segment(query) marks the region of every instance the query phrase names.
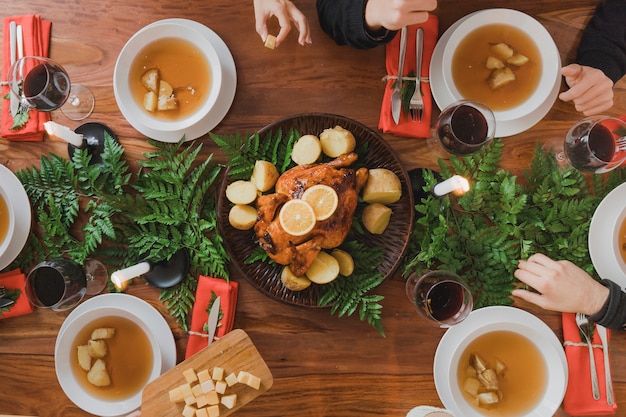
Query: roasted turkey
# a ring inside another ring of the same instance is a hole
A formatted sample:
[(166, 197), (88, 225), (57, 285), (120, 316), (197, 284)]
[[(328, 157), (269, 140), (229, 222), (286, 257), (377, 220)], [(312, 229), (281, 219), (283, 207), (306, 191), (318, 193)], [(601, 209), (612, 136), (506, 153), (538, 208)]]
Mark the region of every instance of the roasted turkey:
[[(328, 163), (301, 165), (288, 170), (280, 176), (275, 185), (275, 193), (261, 196), (257, 200), (258, 217), (254, 229), (259, 244), (268, 254), (271, 259), (282, 265), (289, 265), (292, 272), (299, 276), (304, 275), (321, 249), (328, 249), (337, 247), (344, 241), (350, 230), (357, 205), (359, 193), (367, 181), (368, 171), (365, 167), (355, 170), (346, 167), (357, 161), (358, 156), (354, 153), (341, 155)], [(339, 198), (337, 209), (328, 219), (317, 222), (310, 232), (302, 236), (293, 236), (284, 231), (278, 219), (278, 214), (282, 205), (291, 199), (300, 198), (306, 189), (317, 184), (322, 184), (332, 187), (336, 192)]]

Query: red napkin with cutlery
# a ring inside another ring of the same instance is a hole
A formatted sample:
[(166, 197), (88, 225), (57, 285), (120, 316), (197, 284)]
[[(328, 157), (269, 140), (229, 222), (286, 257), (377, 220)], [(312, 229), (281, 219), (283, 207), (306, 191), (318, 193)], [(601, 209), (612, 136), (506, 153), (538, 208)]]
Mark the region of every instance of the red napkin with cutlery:
[(400, 121), (397, 126), (393, 119), (391, 109), (391, 97), (398, 70), (400, 38), (400, 31), (390, 43), (386, 44), (386, 69), (388, 77), (383, 97), (379, 122), (379, 129), (385, 133), (389, 133), (399, 136), (407, 137), (426, 138), (430, 137), (430, 125), (432, 110), (432, 100), (430, 84), (425, 81), (429, 76), (429, 70), (431, 58), (438, 36), (438, 18), (431, 14), (426, 22), (409, 26), (403, 72), (404, 76), (416, 71), (416, 32), (418, 27), (422, 27), (424, 31), (421, 76), (422, 81), (421, 86), (424, 104), (424, 111), (421, 121), (412, 121), (408, 114), (401, 113)]
[(0, 319), (18, 316), (30, 313), (34, 311), (34, 307), (28, 300), (25, 294), (25, 283), (26, 275), (18, 269), (16, 269), (0, 274), (0, 286), (4, 286), (7, 291), (7, 295), (4, 297), (11, 298), (11, 293), (18, 289), (20, 292), (14, 304), (6, 307), (0, 308)]
[[(564, 411), (573, 416), (594, 416), (615, 414), (616, 404), (609, 406), (606, 400), (606, 387), (604, 375), (604, 359), (599, 336), (596, 330), (593, 335), (592, 342), (600, 391), (600, 400), (594, 400), (592, 395), (589, 352), (587, 347), (584, 343), (577, 327), (574, 313), (562, 313), (563, 331), (568, 368), (568, 383), (563, 404)], [(610, 338), (610, 330), (607, 329), (607, 338)]]
[[(10, 63), (10, 35), (9, 28), (11, 20), (22, 26), (23, 34), (23, 50), (25, 56), (41, 56), (48, 57), (50, 40), (51, 22), (43, 19), (38, 15), (6, 16), (3, 21), (2, 70), (2, 80), (6, 82)], [(50, 114), (31, 109), (29, 118), (25, 125), (18, 129), (11, 129), (13, 122), (10, 112), (10, 100), (3, 99), (1, 108), (0, 135), (8, 140), (25, 141), (42, 141), (44, 136), (43, 123), (50, 120)], [(2, 85), (2, 98), (10, 92), (8, 85)]]
[(213, 298), (220, 296), (220, 312), (221, 314), (216, 332), (216, 338), (222, 337), (227, 333), (231, 331), (233, 327), (238, 293), (238, 283), (233, 281), (227, 281), (223, 279), (204, 276), (200, 276), (198, 282), (196, 293), (196, 298), (192, 313), (191, 327), (185, 357), (188, 358), (208, 345), (207, 329), (205, 328), (208, 318), (208, 312)]

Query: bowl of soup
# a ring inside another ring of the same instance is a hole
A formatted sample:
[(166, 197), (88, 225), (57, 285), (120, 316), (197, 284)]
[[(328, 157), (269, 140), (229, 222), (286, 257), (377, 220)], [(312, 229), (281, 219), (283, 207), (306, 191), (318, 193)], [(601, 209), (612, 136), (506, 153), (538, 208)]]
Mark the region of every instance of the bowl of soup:
[(494, 113), (496, 120), (496, 136), (509, 136), (530, 128), (545, 116), (555, 101), (560, 87), (560, 71), (561, 65), (559, 52), (551, 36), (539, 22), (527, 14), (512, 9), (487, 9), (468, 15), (451, 26), (438, 43), (431, 62), (431, 75), (434, 99), (441, 108), (462, 99), (479, 101), (487, 105)]
[(0, 258), (2, 258), (10, 245), (14, 234), (16, 223), (16, 215), (14, 207), (8, 187), (7, 188), (3, 181), (0, 185)]
[(605, 196), (596, 209), (592, 217), (589, 228), (588, 245), (591, 260), (596, 271), (601, 278), (611, 280), (617, 283), (622, 289), (626, 289), (626, 182), (615, 188)]
[(169, 141), (176, 141), (208, 117), (217, 105), (222, 87), (222, 65), (214, 44), (206, 35), (207, 28), (195, 22), (182, 19), (169, 19), (150, 24), (137, 32), (126, 42), (117, 59), (114, 72), (114, 91), (116, 100), (120, 110), (129, 123), (139, 131), (149, 130), (164, 133)]
[(493, 306), (474, 310), (467, 319), (447, 330), (440, 342), (435, 355), (434, 374), (437, 391), (445, 407), (458, 415), (466, 417), (543, 417), (553, 415), (559, 408), (564, 397), (568, 379), (567, 364), (563, 347), (553, 331), (542, 321), (534, 315), (518, 308), (503, 306)]
[[(55, 346), (55, 368), (58, 381), (69, 399), (84, 411), (101, 416), (116, 416), (128, 413), (140, 407), (143, 388), (161, 374), (162, 368), (161, 351), (156, 337), (144, 319), (123, 307), (101, 306), (96, 302), (97, 296), (83, 303), (78, 314), (71, 313), (67, 318), (58, 335)], [(93, 308), (84, 308), (87, 303), (92, 303)]]

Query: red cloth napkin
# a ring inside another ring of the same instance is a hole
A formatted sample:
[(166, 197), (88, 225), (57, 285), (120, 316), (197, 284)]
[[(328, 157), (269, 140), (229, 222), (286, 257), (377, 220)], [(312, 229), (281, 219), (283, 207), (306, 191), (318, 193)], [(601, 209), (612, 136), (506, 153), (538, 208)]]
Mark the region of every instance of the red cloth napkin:
[(34, 308), (27, 298), (24, 289), (26, 276), (18, 269), (16, 269), (0, 274), (0, 286), (4, 286), (6, 290), (20, 290), (20, 293), (15, 303), (7, 307), (9, 311), (5, 311), (5, 308), (0, 308), (0, 319), (23, 315), (33, 312)]
[(188, 341), (186, 353), (186, 359), (207, 346), (208, 342), (206, 335), (208, 333), (204, 327), (208, 319), (208, 312), (211, 300), (215, 297), (220, 296), (220, 308), (221, 318), (218, 322), (216, 337), (220, 338), (232, 330), (234, 322), (238, 292), (238, 283), (233, 281), (227, 281), (223, 279), (204, 276), (200, 276), (198, 282), (196, 293), (196, 300), (193, 308), (190, 335)]
[[(22, 25), (23, 34), (24, 56), (41, 56), (48, 57), (51, 27), (51, 22), (41, 19), (39, 15), (24, 15), (5, 17), (3, 23), (3, 31), (2, 80), (6, 81), (10, 62), (10, 40), (9, 27), (11, 21), (15, 21), (17, 25)], [(10, 100), (3, 99), (1, 108), (0, 135), (8, 140), (33, 141), (42, 141), (44, 134), (43, 123), (50, 120), (50, 114), (46, 112), (41, 112), (31, 109), (29, 120), (22, 128), (15, 130), (10, 129), (13, 124), (13, 120), (10, 114)], [(2, 98), (9, 92), (9, 86), (2, 86)]]
[[(609, 406), (606, 401), (606, 386), (604, 376), (604, 360), (602, 348), (594, 348), (594, 355), (599, 383), (600, 393), (600, 400), (594, 400), (592, 394), (589, 353), (586, 345), (576, 345), (581, 343), (581, 337), (575, 319), (575, 313), (562, 313), (563, 331), (568, 368), (568, 383), (563, 404), (565, 412), (573, 416), (593, 416), (614, 414), (618, 405)], [(601, 346), (601, 341), (597, 332), (593, 332), (592, 345)], [(607, 338), (610, 338), (610, 330), (607, 330)]]
[[(430, 137), (430, 125), (432, 109), (432, 100), (430, 84), (426, 82), (421, 83), (424, 105), (422, 121), (412, 121), (408, 114), (401, 113), (400, 121), (397, 126), (393, 119), (391, 111), (391, 96), (398, 70), (400, 35), (399, 31), (395, 38), (386, 45), (386, 69), (388, 76), (395, 76), (387, 81), (382, 103), (379, 124), (379, 129), (385, 133), (390, 133), (398, 136), (424, 138)], [(403, 73), (404, 76), (416, 71), (416, 54), (415, 41), (417, 28), (422, 27), (424, 31), (421, 76), (423, 80), (428, 78), (431, 58), (438, 36), (438, 18), (431, 14), (425, 23), (409, 26)]]

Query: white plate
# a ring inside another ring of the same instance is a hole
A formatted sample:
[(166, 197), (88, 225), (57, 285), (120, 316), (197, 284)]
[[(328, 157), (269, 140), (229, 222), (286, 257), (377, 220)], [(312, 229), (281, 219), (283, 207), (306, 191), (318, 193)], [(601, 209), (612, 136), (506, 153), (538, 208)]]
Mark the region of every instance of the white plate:
[(434, 359), (434, 375), (436, 388), (439, 396), (445, 407), (459, 416), (468, 417), (483, 417), (487, 414), (480, 414), (465, 402), (458, 383), (457, 368), (461, 355), (470, 342), (485, 333), (498, 330), (505, 330), (519, 333), (535, 343), (544, 356), (548, 370), (548, 382), (546, 391), (537, 407), (525, 415), (525, 417), (541, 417), (552, 416), (559, 408), (564, 397), (568, 378), (568, 371), (565, 353), (561, 343), (554, 333), (545, 323), (535, 316), (518, 308), (503, 306), (492, 306), (475, 310), (462, 322), (448, 329), (440, 341)]
[[(147, 326), (151, 329), (158, 342), (161, 352), (161, 374), (173, 368), (176, 364), (177, 354), (175, 341), (170, 328), (167, 322), (157, 310), (145, 301), (137, 297), (126, 294), (111, 293), (96, 296), (84, 302), (74, 309), (70, 313), (65, 320), (58, 333), (57, 340), (62, 335), (72, 321), (87, 311), (94, 308), (105, 308), (109, 307), (122, 308), (141, 318)], [(104, 410), (100, 410), (99, 415), (103, 415)], [(137, 408), (141, 405), (137, 403)]]
[(626, 289), (626, 265), (620, 253), (618, 239), (620, 225), (626, 218), (626, 182), (612, 190), (601, 202), (596, 209), (592, 218), (590, 225), (588, 244), (591, 260), (596, 271), (601, 278), (611, 280), (617, 283), (622, 289)]
[[(148, 25), (144, 29), (165, 25), (181, 24), (191, 28), (202, 34), (213, 47), (219, 58), (222, 65), (222, 88), (215, 104), (211, 110), (203, 119), (186, 129), (170, 131), (161, 131), (145, 125), (135, 120), (126, 119), (135, 129), (149, 138), (165, 142), (176, 143), (185, 135), (187, 141), (195, 139), (208, 133), (221, 122), (231, 107), (236, 92), (237, 78), (235, 63), (232, 54), (223, 40), (211, 29), (195, 21), (186, 19), (173, 18), (158, 21)], [(116, 98), (119, 102), (118, 93), (116, 93)]]
[(10, 244), (6, 251), (0, 257), (0, 270), (4, 269), (14, 261), (20, 253), (27, 241), (31, 227), (31, 208), (27, 193), (19, 180), (11, 170), (0, 164), (0, 181), (10, 195), (16, 217), (16, 223), (12, 239)]
[(546, 97), (537, 108), (525, 114), (520, 114), (515, 109), (503, 111), (493, 111), (496, 118), (496, 137), (504, 137), (511, 136), (529, 129), (542, 119), (552, 107), (559, 93), (561, 82), (560, 70), (561, 66), (560, 56), (556, 46), (550, 35), (543, 26), (529, 16), (519, 11), (508, 9), (489, 9), (475, 12), (463, 17), (449, 27), (440, 38), (436, 45), (431, 59), (430, 76), (432, 95), (439, 108), (442, 109), (463, 98), (455, 89), (447, 85), (446, 79), (451, 79), (451, 67), (444, 67), (443, 63), (450, 59), (449, 55), (454, 52), (449, 46), (451, 39), (457, 30), (468, 33), (477, 27), (486, 23), (517, 22), (515, 26), (521, 29), (526, 28), (536, 42), (541, 51), (544, 64), (544, 72), (548, 69), (555, 75), (553, 80), (542, 80), (543, 85), (538, 86), (536, 94), (543, 94), (549, 90)]

